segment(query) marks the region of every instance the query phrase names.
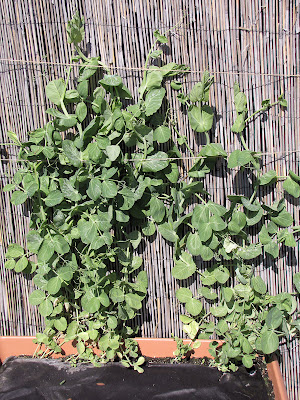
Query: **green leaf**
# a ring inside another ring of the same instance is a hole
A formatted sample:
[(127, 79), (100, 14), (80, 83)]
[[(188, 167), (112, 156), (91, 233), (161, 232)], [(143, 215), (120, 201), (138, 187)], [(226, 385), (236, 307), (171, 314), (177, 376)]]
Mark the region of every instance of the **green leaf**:
[(200, 255), (204, 261), (209, 261), (214, 257), (214, 253), (211, 248), (202, 244), (201, 245), (199, 251)]
[(247, 220), (246, 221), (246, 216), (243, 212), (239, 211), (237, 211), (233, 213), (232, 218), (228, 225), (228, 229), (232, 232), (234, 233), (238, 233), (243, 229), (246, 224)]
[(71, 90), (66, 90), (65, 96), (64, 97), (66, 101), (67, 99), (67, 103), (75, 103), (79, 101), (80, 101), (80, 96), (76, 89), (69, 89)]
[(209, 222), (210, 225), (213, 231), (220, 231), (224, 230), (227, 226), (226, 222), (220, 217), (218, 215), (214, 215), (210, 217)]
[(188, 250), (193, 256), (197, 256), (201, 254), (200, 253), (201, 241), (198, 233), (190, 233), (188, 236), (186, 245)]
[(26, 193), (22, 191), (14, 191), (11, 196), (11, 200), (10, 198), (11, 203), (15, 205), (19, 205), (23, 203), (27, 200), (27, 193)]
[(228, 287), (223, 287), (224, 297), (226, 302), (230, 302), (234, 295), (234, 293), (233, 289), (232, 289)]
[(252, 287), (257, 293), (262, 294), (266, 294), (267, 288), (265, 283), (260, 276), (256, 276), (251, 279), (251, 285)]
[(297, 291), (300, 293), (300, 272), (298, 272), (294, 274), (293, 278), (293, 282), (295, 286)]
[(176, 291), (176, 296), (178, 300), (182, 303), (185, 303), (193, 297), (191, 290), (187, 288), (181, 288)]
[(292, 247), (296, 247), (297, 245), (297, 243), (296, 242), (293, 234), (289, 232), (289, 233), (286, 234), (284, 244), (286, 245), (284, 246)]
[(121, 152), (121, 150), (120, 146), (116, 145), (109, 145), (111, 146), (107, 146), (106, 149), (105, 148), (107, 154), (110, 161), (115, 161), (117, 159)]
[(227, 282), (230, 276), (230, 274), (227, 268), (221, 265), (213, 270), (213, 275), (218, 283), (222, 284), (222, 285)]
[(150, 71), (147, 73), (146, 82), (146, 89), (149, 90), (156, 88), (160, 88), (163, 77), (163, 75), (161, 71), (157, 70), (152, 70), (154, 71)]
[(10, 244), (8, 247), (7, 251), (5, 255), (6, 258), (16, 258), (20, 257), (24, 255), (24, 251), (23, 247), (18, 244)]
[(151, 54), (150, 52), (150, 57), (154, 59), (155, 59), (161, 56), (163, 53), (161, 50), (157, 50), (153, 51)]
[(85, 99), (87, 98), (88, 94), (88, 90), (89, 84), (88, 80), (84, 80), (80, 82), (77, 87), (77, 91), (82, 98)]
[(275, 329), (279, 327), (282, 323), (283, 319), (283, 315), (281, 311), (276, 307), (273, 307), (268, 313), (265, 320), (267, 326), (271, 329)]
[(66, 266), (58, 268), (56, 272), (59, 278), (63, 281), (68, 282), (72, 279), (73, 275), (73, 271), (71, 267)]
[(29, 299), (30, 304), (36, 306), (34, 305), (39, 305), (44, 299), (45, 301), (45, 292), (41, 290), (37, 289), (39, 290), (35, 290), (30, 294)]
[(149, 220), (148, 220), (146, 225), (142, 228), (142, 231), (145, 236), (151, 236), (156, 232), (156, 228), (154, 222), (153, 222)]
[(181, 322), (185, 323), (183, 324), (188, 324), (192, 322), (193, 320), (194, 322), (194, 319), (188, 316), (184, 315), (180, 315), (179, 317)]
[(26, 269), (26, 268), (28, 265), (28, 259), (24, 256), (22, 257), (17, 261), (15, 266), (14, 268), (15, 272), (19, 273), (20, 272), (21, 272)]
[(5, 262), (4, 267), (11, 270), (15, 268), (16, 262), (14, 259), (9, 259)]
[(242, 360), (242, 362), (246, 369), (247, 368), (252, 368), (253, 364), (253, 360), (251, 355), (243, 355)]
[(289, 193), (291, 195), (296, 198), (298, 198), (300, 195), (300, 185), (291, 178), (289, 177), (284, 181), (283, 185), (283, 189)]
[(170, 85), (172, 89), (177, 91), (181, 89), (182, 87), (182, 83), (179, 81), (171, 81)]
[(278, 100), (279, 104), (283, 107), (287, 107), (288, 103), (287, 105), (287, 100), (285, 99), (284, 98), (282, 94), (278, 97)]
[[(238, 245), (230, 239), (227, 237), (226, 237), (223, 243), (223, 246), (226, 252), (227, 253), (229, 254), (230, 253), (234, 250), (238, 248)], [(228, 225), (228, 226), (230, 230), (230, 222)]]
[(152, 115), (161, 107), (162, 103), (164, 97), (166, 92), (164, 88), (160, 88), (158, 89), (153, 89), (148, 92), (145, 99), (145, 114), (146, 116), (150, 116)]
[(76, 125), (77, 121), (77, 119), (73, 117), (69, 116), (71, 117), (67, 117), (60, 119), (56, 119), (54, 122), (55, 128), (60, 131), (65, 131), (72, 127)]
[(151, 156), (147, 157), (147, 158), (142, 164), (142, 168), (143, 172), (157, 172), (162, 170), (167, 167), (169, 163), (168, 159), (168, 155), (164, 152), (160, 151), (155, 154)]
[(191, 256), (191, 255), (186, 252), (185, 252), (180, 255), (179, 259), (175, 260), (175, 265), (172, 270), (172, 274), (174, 278), (181, 280), (186, 279), (193, 275), (196, 270), (196, 265), (193, 260)]
[(249, 199), (245, 197), (242, 196), (241, 199), (241, 201), (244, 207), (248, 210), (252, 212), (257, 212), (261, 209), (261, 205), (257, 202), (251, 203)]
[(58, 331), (63, 332), (67, 329), (68, 325), (68, 323), (65, 317), (61, 317), (59, 318), (54, 320), (54, 326)]
[(225, 306), (218, 306), (216, 307), (211, 307), (210, 311), (214, 317), (221, 318), (227, 315), (228, 313), (227, 307)]
[(240, 283), (242, 284), (237, 284), (234, 288), (235, 293), (240, 297), (246, 300), (249, 300), (250, 297), (253, 293), (252, 289), (249, 284), (244, 284)]
[(141, 298), (140, 296), (134, 293), (127, 293), (129, 294), (125, 294), (125, 300), (127, 305), (131, 308), (135, 309), (139, 309), (142, 307)]
[(209, 221), (209, 208), (202, 204), (198, 204), (200, 205), (196, 205), (193, 211), (192, 220), (192, 224), (197, 230), (198, 228), (199, 221), (200, 222), (208, 223)]
[(98, 178), (92, 178), (89, 183), (89, 186), (86, 192), (89, 197), (93, 200), (95, 201), (99, 199), (101, 195), (102, 183)]
[(150, 214), (154, 220), (154, 221), (159, 223), (160, 222), (162, 221), (165, 215), (165, 207), (163, 202), (156, 197), (152, 197), (150, 201)]
[(78, 191), (78, 190), (75, 189), (70, 181), (71, 180), (69, 180), (65, 178), (60, 178), (59, 181), (60, 189), (64, 196), (65, 197), (75, 202), (81, 200), (81, 196)]
[(48, 299), (46, 299), (40, 303), (39, 307), (39, 311), (42, 316), (45, 317), (49, 316), (52, 312), (53, 311), (53, 307), (52, 302)]
[(97, 59), (98, 58), (91, 58), (89, 61), (80, 68), (80, 75), (78, 79), (78, 82), (84, 81), (84, 80), (88, 79), (96, 73), (98, 69), (99, 63)]
[(197, 106), (192, 106), (191, 110), (188, 112), (188, 116), (191, 126), (191, 128), (195, 130), (200, 133), (209, 131), (212, 128), (214, 115), (213, 109), (210, 106), (206, 105), (201, 106), (203, 107)]
[(75, 113), (77, 117), (79, 122), (81, 122), (86, 118), (87, 114), (87, 107), (85, 103), (84, 102), (80, 102), (77, 106), (75, 112)]
[(113, 87), (122, 85), (122, 79), (120, 76), (114, 75), (105, 75), (103, 79), (98, 82), (101, 84), (101, 85)]
[(124, 294), (122, 290), (118, 288), (112, 288), (109, 293), (109, 296), (113, 302), (114, 303), (122, 303), (124, 300)]
[(277, 258), (279, 255), (279, 248), (278, 244), (274, 241), (271, 241), (271, 242), (265, 245), (264, 244), (264, 248), (265, 252), (272, 256), (273, 258)]
[(157, 141), (159, 143), (166, 143), (171, 137), (171, 132), (169, 128), (165, 126), (158, 126), (160, 127), (156, 128), (153, 134), (153, 140)]
[(2, 190), (4, 192), (10, 191), (15, 189), (15, 184), (7, 184), (7, 186), (6, 184)]
[(209, 300), (216, 300), (218, 297), (217, 293), (213, 292), (212, 289), (205, 287), (201, 287), (199, 290), (199, 294), (205, 298)]
[(79, 16), (79, 12), (77, 11), (76, 11), (73, 17), (70, 21), (68, 21), (66, 30), (68, 35), (68, 43), (72, 43), (77, 44), (81, 42), (84, 38), (84, 18)]
[(234, 97), (234, 101), (236, 110), (238, 113), (242, 113), (242, 112), (247, 110), (247, 100), (246, 95), (242, 92), (238, 92)]
[(136, 249), (139, 245), (142, 239), (142, 236), (140, 232), (136, 230), (133, 231), (127, 234), (126, 235), (134, 249)]
[(251, 151), (243, 150), (245, 151), (238, 150), (234, 150), (230, 155), (228, 159), (228, 168), (232, 168), (244, 166), (253, 161), (254, 161), (253, 155), (252, 155)]
[(115, 198), (118, 192), (118, 185), (114, 182), (110, 180), (108, 180), (102, 182), (101, 187), (102, 196), (106, 198)]
[(169, 173), (168, 173), (164, 171), (165, 175), (169, 180), (172, 183), (177, 183), (179, 175), (179, 172), (178, 167), (176, 163), (170, 163), (171, 172)]
[(61, 79), (54, 80), (48, 83), (46, 87), (46, 95), (50, 101), (59, 106), (60, 106), (63, 101), (65, 90), (66, 90), (66, 86), (64, 80), (60, 78)]
[(49, 293), (54, 295), (55, 294), (61, 289), (61, 283), (62, 285), (61, 279), (57, 276), (56, 276), (52, 278), (48, 281), (47, 288), (47, 290)]
[(271, 238), (269, 235), (267, 227), (264, 225), (263, 225), (259, 234), (259, 239), (262, 244), (265, 245), (271, 242), (272, 239)]
[(76, 348), (79, 355), (83, 354), (84, 353), (86, 348), (85, 349), (85, 344), (83, 342), (79, 342), (76, 344)]
[(163, 44), (164, 44), (168, 42), (168, 40), (166, 36), (161, 34), (158, 30), (155, 30), (153, 34), (157, 41)]
[(250, 245), (250, 246), (245, 247), (238, 249), (240, 250), (236, 253), (243, 259), (248, 260), (258, 257), (262, 253), (262, 249), (260, 246)]
[(209, 90), (214, 81), (214, 77), (209, 75), (209, 71), (204, 71), (201, 81), (202, 82), (197, 82), (193, 87), (189, 95), (190, 101), (193, 102), (207, 102), (209, 99)]
[[(195, 226), (196, 229), (197, 227), (199, 237), (201, 241), (205, 242), (209, 240), (212, 236), (213, 233), (211, 225), (205, 222), (200, 222), (193, 226)], [(198, 252), (199, 254), (199, 249)], [(195, 255), (197, 254), (192, 254)], [(198, 253), (197, 255), (199, 255)]]
[(101, 305), (100, 300), (98, 297), (93, 297), (85, 304), (84, 308), (87, 312), (92, 313), (94, 313), (98, 311)]
[(189, 325), (185, 325), (183, 326), (183, 330), (186, 334), (187, 332), (188, 337), (193, 340), (196, 336), (199, 330), (199, 323), (198, 323), (194, 320), (192, 320), (190, 324), (189, 322)]
[(172, 227), (171, 224), (166, 222), (166, 223), (159, 225), (158, 226), (158, 230), (160, 234), (161, 234), (163, 238), (171, 242), (175, 242), (174, 243), (178, 240), (178, 236)]
[(64, 237), (58, 234), (52, 237), (52, 241), (54, 248), (54, 249), (57, 253), (62, 255), (68, 253), (70, 249), (70, 247), (68, 243), (64, 238)]
[(274, 352), (278, 349), (279, 345), (279, 339), (275, 332), (271, 331), (264, 331), (266, 332), (262, 333), (260, 338), (261, 340), (261, 348), (264, 354), (270, 354)]
[(80, 152), (77, 150), (73, 141), (66, 139), (62, 141), (62, 148), (70, 163), (72, 165), (77, 168), (81, 166), (81, 159)]
[(185, 305), (185, 307), (187, 312), (193, 316), (197, 316), (201, 312), (203, 307), (202, 303), (198, 300), (194, 298), (189, 298)]
[(231, 128), (232, 132), (237, 133), (242, 133), (245, 128), (245, 114), (244, 112), (240, 114), (239, 114), (236, 119), (234, 123)]
[(293, 219), (292, 215), (285, 210), (283, 210), (276, 216), (271, 217), (271, 221), (272, 221), (277, 225), (283, 227), (288, 227), (293, 224)]
[(247, 212), (246, 217), (248, 226), (252, 226), (260, 222), (264, 214), (262, 207), (261, 209), (260, 207), (259, 211), (255, 212)]
[(210, 200), (207, 202), (207, 206), (211, 213), (218, 216), (223, 216), (225, 213), (226, 215), (227, 209), (223, 206), (215, 203)]
[(300, 176), (299, 176), (293, 172), (294, 171), (289, 170), (289, 174), (292, 179), (296, 182), (300, 182)]
[(82, 219), (78, 221), (78, 227), (82, 242), (86, 244), (92, 243), (95, 239), (97, 234), (97, 230), (95, 224), (91, 221), (86, 221)]
[(48, 196), (45, 199), (45, 203), (47, 207), (53, 207), (59, 204), (63, 201), (64, 197), (62, 193), (58, 190), (53, 190), (55, 191), (50, 192)]
[(267, 185), (271, 183), (271, 184), (277, 181), (277, 174), (275, 170), (271, 170), (269, 171), (263, 175), (259, 177), (259, 184), (262, 185)]
[(45, 262), (45, 263), (48, 262), (53, 255), (54, 253), (54, 247), (52, 243), (49, 239), (50, 238), (44, 238), (44, 240), (38, 252), (38, 261), (42, 263)]

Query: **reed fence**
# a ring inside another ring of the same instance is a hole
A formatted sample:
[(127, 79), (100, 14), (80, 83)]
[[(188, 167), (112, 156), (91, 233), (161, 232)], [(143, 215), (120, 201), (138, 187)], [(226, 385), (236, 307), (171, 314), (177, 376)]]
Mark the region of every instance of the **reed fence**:
[[(28, 131), (44, 125), (47, 120), (45, 109), (49, 105), (45, 96), (45, 87), (48, 81), (64, 74), (71, 57), (71, 48), (67, 43), (65, 25), (77, 8), (85, 18), (87, 55), (101, 55), (103, 61), (122, 77), (131, 91), (136, 95), (147, 53), (151, 46), (155, 29), (166, 30), (182, 21), (180, 25), (168, 34), (169, 42), (164, 48), (163, 61), (189, 65), (192, 72), (183, 78), (184, 89), (188, 91), (206, 69), (215, 75), (215, 81), (211, 95), (211, 103), (217, 111), (212, 140), (220, 142), (229, 152), (240, 147), (237, 137), (229, 130), (235, 118), (233, 103), (233, 85), (236, 80), (248, 96), (250, 112), (259, 108), (262, 100), (268, 98), (272, 101), (282, 92), (289, 103), (286, 112), (275, 108), (261, 117), (256, 118), (247, 130), (247, 142), (250, 149), (257, 149), (263, 153), (263, 161), (266, 169), (275, 169), (280, 176), (287, 175), (289, 168), (299, 174), (300, 131), (299, 126), (300, 75), (299, 66), (300, 52), (299, 41), (300, 25), (298, 0), (129, 0), (8, 0), (0, 2), (0, 141), (5, 144), (7, 130), (12, 130), (25, 139)], [(144, 258), (144, 264), (149, 276), (149, 294), (137, 323), (141, 326), (141, 335), (151, 337), (169, 337), (172, 333), (180, 335), (181, 329), (178, 317), (180, 306), (175, 298), (176, 282), (170, 273), (173, 263), (172, 248), (158, 237), (154, 242), (144, 244), (138, 249)], [(0, 270), (0, 335), (34, 335), (43, 325), (42, 319), (27, 300), (34, 286), (29, 278), (4, 269), (1, 261)], [(22, 206), (11, 206), (8, 194), (1, 191), (0, 235), (0, 249), (2, 261), (8, 244), (15, 241), (23, 244), (28, 230), (29, 210)], [(299, 241), (298, 248), (282, 255), (276, 265), (269, 260), (257, 267), (273, 294), (292, 289), (292, 273), (299, 271)], [(247, 194), (247, 176), (240, 174), (227, 176), (221, 165), (217, 165), (215, 176), (207, 182), (214, 201), (226, 201), (226, 195), (235, 193)], [(293, 343), (291, 350), (282, 345), (282, 370), (291, 400), (300, 397), (300, 357), (299, 344)], [(196, 135), (189, 127), (187, 119), (182, 113), (178, 102), (174, 100), (170, 105), (174, 116), (178, 121), (180, 132), (188, 136), (190, 146), (197, 155), (203, 143), (201, 135)], [(18, 168), (15, 148), (1, 145), (0, 182), (4, 186)], [(299, 202), (287, 198), (287, 206), (299, 225)], [(183, 153), (182, 168), (191, 166), (192, 158)], [(266, 190), (263, 194), (266, 200), (273, 200)], [(194, 291), (199, 283), (196, 279), (191, 283)]]

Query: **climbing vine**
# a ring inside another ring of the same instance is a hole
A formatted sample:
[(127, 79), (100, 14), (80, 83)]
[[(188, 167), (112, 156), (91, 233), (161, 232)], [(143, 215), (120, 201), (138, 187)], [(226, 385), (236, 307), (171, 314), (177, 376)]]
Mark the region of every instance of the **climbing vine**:
[[(161, 46), (168, 41), (166, 35), (154, 31), (155, 41), (146, 60), (145, 69), (136, 103), (120, 76), (111, 74), (110, 69), (97, 57), (87, 58), (79, 45), (84, 37), (84, 21), (77, 13), (67, 25), (68, 42), (74, 46), (73, 63), (79, 62), (79, 73), (75, 80), (70, 79), (74, 65), (70, 66), (65, 77), (48, 82), (45, 95), (55, 106), (46, 110), (51, 120), (43, 127), (29, 133), (28, 141), (22, 143), (14, 132), (7, 132), (11, 141), (20, 148), (19, 157), (22, 166), (3, 190), (12, 191), (11, 203), (18, 206), (30, 200), (32, 211), (26, 249), (18, 244), (10, 244), (6, 256), (6, 268), (33, 275), (33, 281), (37, 288), (30, 296), (30, 301), (45, 319), (45, 331), (36, 335), (36, 343), (46, 345), (48, 354), (61, 351), (62, 343), (72, 340), (77, 342), (77, 359), (90, 360), (95, 366), (118, 358), (124, 365), (142, 372), (143, 357), (138, 356), (137, 343), (132, 339), (138, 331), (129, 324), (142, 307), (148, 284), (142, 258), (136, 253), (142, 239), (158, 234), (174, 245), (174, 267), (171, 274), (181, 283), (198, 272), (202, 283), (196, 298), (186, 286), (176, 291), (177, 299), (184, 304), (187, 314), (180, 316), (185, 331), (197, 347), (196, 339), (216, 334), (226, 341), (220, 349), (212, 342), (211, 351), (219, 368), (234, 370), (239, 362), (250, 368), (257, 353), (269, 354), (276, 350), (282, 335), (288, 340), (299, 332), (299, 320), (292, 317), (296, 310), (295, 294), (268, 295), (265, 283), (255, 272), (255, 259), (263, 254), (278, 258), (280, 246), (297, 246), (293, 235), (300, 231), (300, 227), (293, 226), (293, 216), (286, 211), (284, 198), (270, 204), (264, 203), (259, 194), (260, 187), (274, 184), (279, 178), (275, 171), (261, 172), (259, 152), (248, 149), (243, 134), (244, 130), (255, 114), (247, 116), (247, 98), (235, 84), (234, 95), (237, 118), (232, 128), (240, 137), (243, 150), (236, 150), (229, 155), (219, 143), (210, 143), (209, 132), (213, 127), (214, 111), (209, 104), (209, 91), (214, 79), (206, 71), (188, 95), (184, 93), (179, 78), (190, 70), (173, 62), (162, 66), (149, 66), (150, 60), (161, 57)], [(221, 159), (230, 174), (232, 167), (254, 172), (253, 193), (250, 198), (238, 194), (229, 196), (230, 207), (213, 202), (205, 186), (205, 176), (213, 171), (216, 162)], [(207, 142), (196, 156), (190, 149), (186, 137), (180, 134), (169, 110), (165, 113), (166, 91), (164, 85), (169, 81), (174, 94), (188, 113), (191, 129), (205, 135)], [(187, 172), (187, 179), (182, 179), (179, 169), (183, 146), (195, 157), (193, 166)], [(300, 197), (300, 177), (291, 172), (282, 185), (288, 193)], [(278, 105), (285, 107), (286, 102), (281, 95), (275, 103), (264, 100), (258, 113)], [(200, 256), (207, 268), (200, 272), (194, 258)], [(259, 240), (255, 243), (252, 227), (259, 229)], [(294, 284), (299, 293), (299, 273), (294, 276)], [(209, 311), (204, 311), (202, 298), (211, 304)], [(232, 278), (237, 283), (229, 288)], [(100, 355), (95, 352), (96, 347), (101, 350)]]

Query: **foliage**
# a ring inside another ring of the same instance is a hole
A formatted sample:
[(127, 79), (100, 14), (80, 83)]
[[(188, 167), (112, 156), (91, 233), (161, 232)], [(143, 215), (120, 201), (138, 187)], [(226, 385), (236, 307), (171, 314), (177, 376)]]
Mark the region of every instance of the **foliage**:
[[(135, 102), (120, 76), (113, 75), (98, 57), (87, 58), (78, 45), (84, 37), (84, 22), (77, 13), (67, 26), (68, 40), (79, 54), (72, 60), (81, 62), (76, 84), (70, 81), (71, 66), (66, 77), (49, 82), (46, 88), (46, 96), (57, 107), (46, 109), (52, 119), (43, 127), (29, 133), (28, 141), (21, 143), (15, 133), (9, 132), (10, 139), (20, 148), (19, 157), (23, 166), (3, 190), (12, 191), (11, 202), (16, 206), (31, 200), (32, 211), (26, 251), (17, 243), (8, 247), (6, 267), (15, 271), (32, 274), (37, 289), (30, 296), (30, 303), (37, 306), (46, 323), (45, 332), (37, 334), (37, 343), (45, 344), (51, 352), (60, 352), (62, 342), (76, 340), (79, 358), (90, 361), (96, 365), (118, 358), (126, 366), (142, 372), (143, 357), (138, 357), (137, 343), (131, 338), (138, 332), (129, 325), (141, 308), (147, 292), (147, 276), (142, 267), (143, 259), (136, 253), (141, 240), (157, 233), (174, 245), (174, 260), (173, 277), (181, 281), (199, 273), (202, 285), (196, 298), (186, 286), (179, 288), (175, 296), (184, 304), (188, 315), (180, 315), (184, 331), (192, 341), (187, 348), (178, 337), (177, 359), (182, 358), (185, 352), (198, 346), (196, 339), (216, 334), (227, 342), (219, 349), (213, 342), (211, 350), (219, 367), (235, 369), (240, 360), (249, 368), (257, 353), (269, 354), (276, 350), (282, 335), (288, 340), (299, 330), (299, 320), (293, 320), (296, 304), (293, 294), (268, 295), (265, 283), (255, 272), (255, 260), (264, 255), (278, 257), (280, 246), (295, 247), (294, 233), (300, 232), (299, 226), (292, 228), (293, 216), (287, 212), (284, 199), (278, 199), (272, 204), (264, 204), (259, 195), (259, 188), (280, 180), (275, 171), (261, 172), (259, 153), (248, 149), (242, 132), (253, 115), (277, 104), (286, 105), (282, 96), (273, 104), (265, 99), (260, 110), (247, 118), (247, 99), (236, 84), (234, 99), (238, 117), (231, 129), (240, 135), (244, 149), (232, 152), (229, 156), (219, 143), (210, 143), (209, 131), (213, 126), (214, 110), (209, 104), (209, 91), (214, 79), (206, 72), (189, 94), (184, 94), (177, 76), (188, 71), (188, 67), (174, 63), (146, 68), (139, 90), (139, 100)], [(218, 159), (227, 164), (228, 174), (233, 167), (256, 173), (251, 198), (240, 195), (229, 196), (230, 207), (213, 202), (205, 188), (205, 176), (213, 171)], [(191, 128), (205, 135), (207, 140), (188, 172), (188, 183), (180, 175), (181, 146), (185, 146), (194, 156), (185, 136), (179, 134), (170, 112), (163, 112), (166, 104), (165, 81), (170, 81), (177, 98), (187, 110)], [(300, 178), (291, 171), (284, 183), (284, 190), (297, 198), (300, 194)], [(146, 61), (160, 57), (163, 51), (154, 48), (167, 43), (167, 37), (155, 30), (155, 40)], [(194, 257), (200, 257), (208, 265), (204, 271), (199, 272)], [(299, 273), (294, 276), (295, 287), (299, 292)], [(211, 305), (209, 312), (204, 310), (202, 298)], [(255, 241), (253, 227), (260, 230), (259, 240)], [(100, 357), (93, 352), (97, 348), (101, 350)], [(233, 278), (235, 282), (233, 288), (228, 287)]]
[[(240, 363), (250, 369), (257, 354), (270, 354), (278, 350), (280, 337), (284, 337), (288, 345), (293, 337), (299, 336), (300, 317), (292, 318), (297, 311), (296, 297), (299, 292), (299, 272), (294, 277), (295, 293), (280, 293), (274, 296), (269, 294), (265, 283), (255, 270), (255, 265), (265, 257), (278, 258), (281, 247), (285, 248), (297, 246), (294, 235), (299, 232), (299, 226), (293, 226), (293, 216), (287, 211), (284, 197), (278, 198), (271, 204), (266, 204), (259, 193), (260, 187), (271, 186), (283, 179), (283, 189), (290, 195), (296, 198), (300, 196), (300, 177), (290, 170), (288, 177), (279, 177), (273, 169), (264, 173), (260, 165), (260, 154), (247, 148), (243, 133), (246, 125), (254, 116), (278, 104), (284, 107), (287, 105), (282, 95), (272, 105), (269, 99), (263, 101), (261, 108), (247, 118), (247, 98), (236, 83), (234, 90), (234, 100), (237, 116), (231, 130), (239, 134), (244, 150), (234, 150), (227, 159), (227, 169), (241, 169), (255, 176), (252, 182), (253, 190), (250, 198), (240, 194), (228, 196), (229, 207), (211, 202), (208, 192), (195, 193), (202, 203), (195, 206), (184, 221), (188, 226), (185, 235), (181, 240), (181, 249), (177, 255), (172, 273), (175, 278), (182, 280), (189, 278), (196, 272), (200, 275), (201, 285), (196, 296), (186, 287), (179, 288), (176, 293), (177, 299), (184, 304), (187, 314), (180, 316), (184, 330), (191, 340), (208, 339), (214, 335), (226, 341), (221, 347), (217, 341), (210, 344), (210, 352), (214, 359), (213, 364), (225, 371), (229, 369), (235, 371)], [(181, 94), (180, 98), (189, 108), (189, 117), (192, 128), (198, 132), (202, 132), (211, 128), (212, 124), (208, 124), (204, 129), (200, 129), (208, 120), (199, 110), (205, 110), (203, 103), (209, 100), (208, 91), (212, 80), (205, 73), (201, 83), (196, 84), (188, 95)], [(212, 144), (208, 142), (201, 151), (199, 159), (190, 170), (189, 176), (201, 178), (208, 173), (218, 157), (226, 157), (220, 144)], [(203, 261), (212, 261), (203, 272), (198, 270), (192, 256), (200, 256)], [(195, 106), (190, 104), (196, 101), (201, 102), (197, 110), (198, 122), (195, 124)], [(177, 352), (182, 355), (184, 345), (178, 341)], [(205, 310), (201, 301), (204, 298), (210, 309)], [(208, 158), (211, 163), (206, 165)], [(213, 110), (210, 106), (206, 110)]]

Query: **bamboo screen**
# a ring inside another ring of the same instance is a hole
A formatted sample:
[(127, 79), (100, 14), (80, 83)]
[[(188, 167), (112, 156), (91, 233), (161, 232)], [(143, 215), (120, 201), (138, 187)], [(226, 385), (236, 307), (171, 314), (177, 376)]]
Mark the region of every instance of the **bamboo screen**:
[[(266, 169), (275, 169), (280, 176), (285, 176), (290, 168), (299, 174), (299, 157), (300, 145), (299, 118), (300, 81), (299, 68), (299, 0), (171, 0), (7, 0), (1, 1), (0, 46), (0, 110), (1, 142), (7, 142), (6, 131), (12, 130), (25, 140), (27, 131), (41, 127), (47, 120), (45, 109), (49, 106), (45, 96), (45, 87), (48, 81), (65, 73), (66, 66), (61, 64), (70, 62), (70, 48), (66, 39), (65, 25), (77, 7), (85, 19), (87, 55), (101, 55), (103, 61), (123, 77), (127, 85), (135, 95), (142, 76), (142, 68), (153, 40), (153, 31), (157, 28), (164, 31), (181, 21), (180, 25), (168, 35), (169, 43), (164, 49), (163, 62), (173, 61), (189, 65), (193, 71), (183, 79), (185, 91), (189, 90), (199, 79), (206, 68), (215, 76), (215, 83), (211, 92), (211, 104), (216, 107), (217, 115), (211, 139), (222, 144), (229, 151), (239, 148), (240, 143), (230, 129), (235, 117), (233, 102), (233, 85), (236, 80), (248, 97), (249, 112), (259, 108), (262, 100), (268, 98), (272, 101), (282, 92), (289, 103), (286, 112), (276, 108), (252, 122), (246, 134), (249, 147), (263, 152), (263, 163)], [(149, 295), (137, 323), (141, 326), (141, 335), (151, 337), (167, 337), (181, 332), (178, 316), (181, 308), (175, 298), (176, 282), (171, 276), (172, 251), (166, 242), (159, 237), (154, 241), (140, 246), (139, 251), (144, 257), (144, 264), (149, 276)], [(2, 261), (0, 268), (0, 335), (34, 335), (43, 323), (35, 308), (29, 305), (28, 296), (34, 288), (29, 277), (18, 275), (4, 269)], [(11, 206), (7, 193), (1, 192), (1, 249), (2, 259), (8, 244), (15, 241), (23, 244), (28, 230), (29, 210), (23, 206)], [(282, 253), (277, 264), (266, 258), (258, 267), (272, 294), (292, 289), (292, 273), (299, 270), (298, 262), (299, 246), (294, 250)], [(228, 194), (247, 194), (248, 182), (245, 175), (227, 176), (221, 164), (216, 167), (215, 176), (207, 182), (214, 201), (225, 201)], [(282, 345), (282, 370), (291, 399), (297, 399), (299, 395), (300, 358), (299, 345), (295, 341), (289, 349)], [(202, 136), (190, 130), (186, 116), (181, 112), (179, 102), (175, 98), (171, 105), (181, 131), (188, 136), (190, 146), (197, 154), (204, 142)], [(11, 146), (1, 145), (1, 185), (7, 184), (19, 165), (15, 162), (16, 150)], [(287, 206), (299, 224), (299, 201), (287, 197)], [(266, 190), (261, 194), (272, 202), (272, 195)], [(182, 159), (182, 167), (189, 167), (191, 160)], [(191, 282), (194, 292), (200, 283), (196, 281)]]

